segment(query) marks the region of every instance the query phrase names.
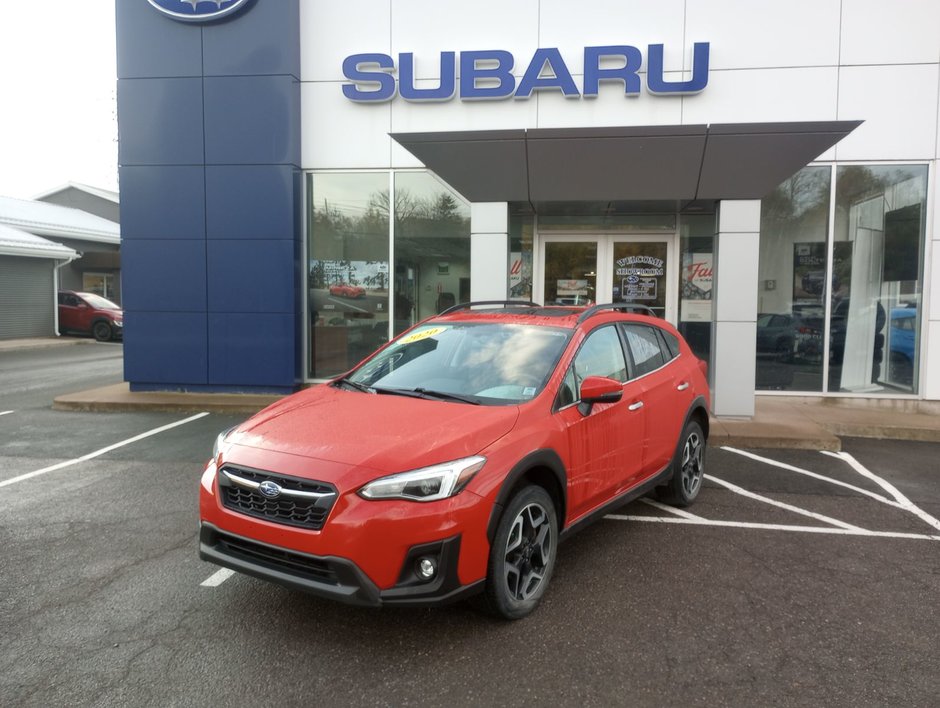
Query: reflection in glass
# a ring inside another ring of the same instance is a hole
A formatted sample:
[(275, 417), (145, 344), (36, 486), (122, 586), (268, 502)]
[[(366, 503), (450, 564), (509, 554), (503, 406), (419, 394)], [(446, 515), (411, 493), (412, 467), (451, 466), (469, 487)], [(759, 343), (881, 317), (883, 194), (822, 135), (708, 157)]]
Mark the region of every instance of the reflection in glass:
[(310, 322), (310, 376), (316, 378), (327, 378), (346, 371), (388, 339), (389, 273), (388, 267), (389, 221), (388, 206), (389, 178), (387, 173), (350, 173), (346, 174), (313, 174), (308, 177), (309, 230), (308, 259), (308, 303)]
[(614, 302), (633, 303), (651, 308), (660, 317), (665, 317), (666, 298), (668, 287), (666, 275), (667, 271), (667, 244), (663, 242), (614, 242), (614, 262), (612, 292)]
[(925, 226), (927, 166), (849, 166), (838, 168), (830, 326), (829, 391), (910, 393), (917, 391), (922, 257), (921, 247)]
[(523, 403), (537, 396), (547, 382), (570, 336), (570, 330), (509, 324), (447, 323), (448, 324), (421, 325), (374, 356), (349, 377), (351, 381), (372, 388), (378, 395), (413, 393), (420, 397), (495, 405)]
[(698, 357), (710, 364), (713, 308), (714, 235), (717, 231), (716, 214), (710, 213), (685, 215), (680, 216), (680, 305), (678, 329)]
[(509, 242), (510, 248), (508, 288), (508, 299), (528, 301), (532, 299), (533, 257), (534, 215), (530, 213), (528, 204), (510, 203), (509, 230)]
[(545, 279), (543, 304), (548, 305), (585, 305), (594, 303), (596, 299), (597, 241), (555, 242), (545, 242)]
[(427, 172), (403, 172), (395, 174), (394, 277), (395, 299), (394, 315), (396, 335), (429, 316), (436, 314), (453, 305), (470, 300), (470, 206), (455, 192)]
[(831, 169), (827, 167), (808, 167), (801, 170), (762, 200), (758, 297), (756, 388), (816, 392), (822, 392), (827, 258), (827, 237), (830, 202)]

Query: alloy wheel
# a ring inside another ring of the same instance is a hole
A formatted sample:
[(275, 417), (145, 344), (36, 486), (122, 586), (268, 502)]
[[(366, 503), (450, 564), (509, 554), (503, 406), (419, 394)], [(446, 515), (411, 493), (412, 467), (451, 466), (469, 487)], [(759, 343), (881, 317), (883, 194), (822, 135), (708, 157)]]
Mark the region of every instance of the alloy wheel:
[(524, 601), (533, 597), (538, 591), (542, 584), (551, 561), (553, 540), (549, 514), (540, 504), (532, 503), (523, 508), (514, 520), (507, 541), (505, 559), (505, 582), (510, 596), (517, 601)]
[(683, 450), (681, 468), (681, 481), (685, 494), (690, 498), (694, 498), (702, 481), (704, 472), (703, 455), (703, 441), (699, 434), (693, 431), (687, 436)]

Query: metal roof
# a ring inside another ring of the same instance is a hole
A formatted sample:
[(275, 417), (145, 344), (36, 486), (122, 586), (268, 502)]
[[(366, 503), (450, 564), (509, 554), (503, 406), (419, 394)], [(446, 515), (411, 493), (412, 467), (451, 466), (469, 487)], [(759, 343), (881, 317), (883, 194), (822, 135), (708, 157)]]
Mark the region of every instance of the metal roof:
[(0, 255), (72, 260), (80, 256), (76, 251), (63, 245), (48, 240), (40, 236), (11, 227), (0, 224)]
[(37, 235), (119, 245), (120, 241), (120, 227), (116, 223), (81, 210), (43, 202), (0, 196), (0, 223)]
[(807, 122), (575, 128), (414, 133), (392, 133), (393, 138), (466, 198), (474, 202), (528, 201), (534, 204), (555, 201), (759, 199), (855, 129), (862, 121)]

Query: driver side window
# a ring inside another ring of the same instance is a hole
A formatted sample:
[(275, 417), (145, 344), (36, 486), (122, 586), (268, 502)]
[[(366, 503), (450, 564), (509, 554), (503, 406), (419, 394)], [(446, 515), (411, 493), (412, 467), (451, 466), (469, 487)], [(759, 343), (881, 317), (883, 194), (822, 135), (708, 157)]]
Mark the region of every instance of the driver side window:
[(561, 386), (556, 405), (560, 408), (578, 401), (580, 397), (580, 387), (584, 379), (590, 376), (600, 376), (613, 379), (622, 383), (627, 381), (627, 368), (620, 338), (614, 326), (605, 326), (591, 333), (581, 346)]

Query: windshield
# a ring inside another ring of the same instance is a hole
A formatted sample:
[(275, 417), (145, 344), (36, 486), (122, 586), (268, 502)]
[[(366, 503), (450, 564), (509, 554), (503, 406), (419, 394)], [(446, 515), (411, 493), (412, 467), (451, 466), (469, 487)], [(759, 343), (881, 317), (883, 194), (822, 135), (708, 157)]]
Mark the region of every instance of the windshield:
[(523, 402), (534, 398), (544, 387), (570, 336), (570, 331), (551, 327), (486, 323), (425, 324), (401, 338), (366, 362), (347, 379), (352, 382), (373, 388), (379, 392), (391, 389), (448, 394), (472, 398), (477, 402), (497, 405)]
[(97, 309), (106, 309), (121, 310), (120, 306), (98, 295), (90, 293), (82, 293), (81, 296), (87, 304)]

